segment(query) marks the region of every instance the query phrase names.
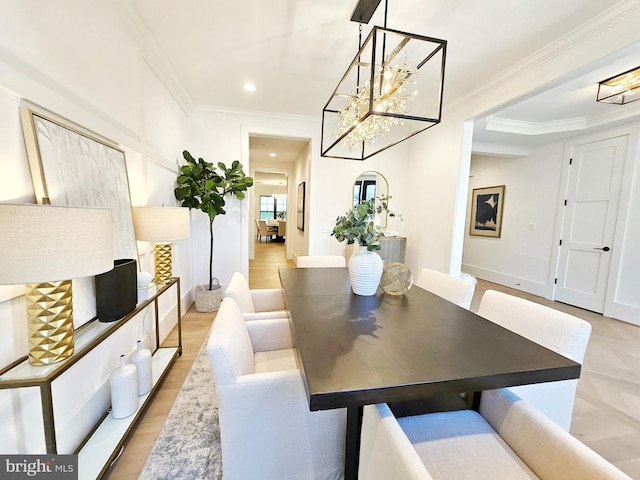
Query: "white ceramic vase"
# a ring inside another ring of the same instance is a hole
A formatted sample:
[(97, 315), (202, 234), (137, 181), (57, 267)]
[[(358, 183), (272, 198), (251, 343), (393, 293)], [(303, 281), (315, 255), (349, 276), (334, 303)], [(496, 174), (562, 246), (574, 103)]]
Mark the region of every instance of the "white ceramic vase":
[(111, 395), (111, 402), (112, 406), (111, 413), (114, 418), (124, 418), (129, 416), (137, 410), (138, 406), (138, 397), (137, 374), (135, 365), (127, 364), (124, 355), (120, 355), (120, 366), (113, 371), (110, 377)]
[(130, 357), (130, 363), (135, 365), (137, 373), (138, 395), (143, 395), (149, 392), (152, 387), (152, 356), (150, 350), (142, 348), (142, 343), (139, 339), (137, 342), (137, 349)]
[(350, 280), (353, 292), (358, 295), (365, 296), (370, 296), (375, 294), (378, 288), (383, 269), (383, 262), (380, 256), (376, 252), (368, 251), (366, 246), (360, 246), (358, 251), (350, 256), (348, 268)]

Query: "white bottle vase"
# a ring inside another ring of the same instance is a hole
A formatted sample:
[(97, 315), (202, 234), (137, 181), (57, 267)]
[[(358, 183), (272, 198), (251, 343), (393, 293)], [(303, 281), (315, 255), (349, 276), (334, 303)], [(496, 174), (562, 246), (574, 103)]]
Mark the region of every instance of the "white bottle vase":
[(366, 246), (360, 246), (358, 251), (350, 256), (348, 269), (349, 271), (349, 276), (353, 292), (358, 295), (365, 296), (370, 296), (376, 293), (382, 275), (383, 267), (383, 262), (380, 256), (376, 252), (368, 251)]
[(137, 373), (138, 395), (143, 395), (149, 392), (152, 387), (152, 362), (151, 364), (152, 356), (150, 350), (142, 348), (142, 343), (139, 339), (137, 342), (137, 349), (130, 357), (130, 363), (135, 365)]
[(113, 371), (110, 377), (111, 397), (112, 408), (111, 413), (114, 418), (124, 418), (129, 416), (137, 410), (138, 406), (138, 397), (137, 374), (135, 365), (130, 364), (126, 364), (125, 355), (120, 355), (120, 366)]

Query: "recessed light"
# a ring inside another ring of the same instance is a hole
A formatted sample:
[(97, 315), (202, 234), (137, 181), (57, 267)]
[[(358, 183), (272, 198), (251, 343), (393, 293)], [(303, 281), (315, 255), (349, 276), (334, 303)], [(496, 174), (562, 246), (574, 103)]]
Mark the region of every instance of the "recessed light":
[(268, 156), (272, 157), (276, 157), (276, 153), (272, 152), (268, 154), (270, 155)]
[(255, 85), (250, 83), (246, 83), (243, 87), (245, 91), (252, 92), (256, 91), (256, 87)]

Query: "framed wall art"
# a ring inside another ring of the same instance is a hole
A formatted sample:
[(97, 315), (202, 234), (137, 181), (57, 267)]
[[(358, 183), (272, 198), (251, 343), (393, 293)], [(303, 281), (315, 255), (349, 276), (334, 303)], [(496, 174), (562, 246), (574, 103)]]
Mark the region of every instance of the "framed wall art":
[[(104, 207), (113, 209), (114, 229), (114, 259), (138, 259), (132, 216), (130, 194), (124, 152), (116, 146), (71, 126), (26, 107), (20, 107), (20, 115), (35, 194), (38, 203), (57, 205)], [(73, 279), (73, 294), (74, 327), (78, 327), (96, 317), (96, 305), (94, 279), (90, 278)]]
[(297, 199), (297, 229), (304, 232), (305, 220), (305, 182), (301, 182), (298, 186)]
[(471, 204), (470, 228), (469, 235), (500, 238), (501, 234), (502, 218), (505, 189), (504, 185), (473, 189)]

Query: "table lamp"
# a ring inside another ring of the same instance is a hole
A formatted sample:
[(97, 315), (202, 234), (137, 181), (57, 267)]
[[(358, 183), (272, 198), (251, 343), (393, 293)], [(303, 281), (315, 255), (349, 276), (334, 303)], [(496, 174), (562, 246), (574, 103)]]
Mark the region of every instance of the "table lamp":
[(190, 228), (189, 209), (182, 207), (133, 207), (133, 214), (134, 227), (137, 240), (154, 242), (155, 275), (154, 280), (156, 284), (166, 284), (172, 279), (172, 261), (171, 242), (190, 238)]
[(49, 365), (60, 361), (72, 355), (74, 350), (71, 279), (95, 275), (113, 269), (113, 217), (111, 209), (78, 207), (64, 207), (45, 205), (32, 205), (0, 204), (0, 284), (9, 285), (26, 284), (26, 298), (29, 344), (29, 363), (33, 365)]

